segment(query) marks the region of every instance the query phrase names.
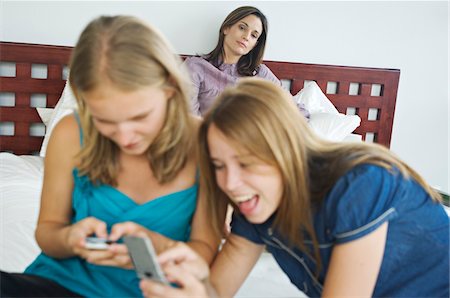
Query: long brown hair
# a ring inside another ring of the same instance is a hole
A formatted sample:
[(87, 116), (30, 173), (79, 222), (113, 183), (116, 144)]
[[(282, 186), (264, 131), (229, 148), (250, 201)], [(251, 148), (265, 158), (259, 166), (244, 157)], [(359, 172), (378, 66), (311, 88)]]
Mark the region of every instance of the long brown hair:
[(242, 19), (250, 15), (254, 15), (260, 19), (262, 24), (262, 31), (254, 48), (247, 54), (241, 57), (237, 63), (237, 70), (240, 75), (245, 76), (254, 76), (257, 72), (259, 67), (262, 62), (264, 53), (268, 29), (268, 24), (267, 19), (263, 13), (257, 8), (250, 6), (242, 6), (232, 11), (224, 20), (219, 30), (219, 38), (216, 47), (211, 52), (206, 55), (206, 59), (211, 63), (217, 67), (223, 62), (224, 52), (224, 41), (225, 37), (224, 30), (232, 26)]
[(148, 86), (172, 89), (174, 94), (169, 100), (164, 125), (156, 138), (147, 150), (147, 156), (154, 175), (161, 184), (173, 180), (187, 162), (188, 155), (192, 153), (193, 147), (193, 121), (189, 114), (188, 93), (188, 75), (181, 72), (181, 61), (165, 38), (154, 28), (136, 18), (128, 16), (102, 16), (90, 22), (80, 36), (71, 56), (69, 81), (77, 99), (83, 135), (83, 144), (80, 154), (81, 163), (78, 168), (81, 174), (87, 174), (92, 181), (115, 185), (119, 169), (118, 159), (119, 149), (114, 142), (100, 134), (93, 123), (91, 115), (84, 102), (83, 94), (96, 88), (105, 81), (124, 91), (131, 91)]
[[(205, 116), (199, 132), (199, 150), (201, 185), (209, 201), (208, 208), (213, 220), (213, 228), (218, 235), (222, 232), (224, 207), (230, 202), (225, 193), (221, 191), (216, 182), (214, 168), (210, 160), (207, 138), (208, 129), (212, 124), (218, 129), (234, 144), (238, 144), (263, 161), (278, 168), (281, 174), (283, 183), (283, 192), (281, 201), (274, 219), (274, 226), (288, 241), (291, 246), (297, 247), (306, 253), (313, 255), (320, 267), (321, 263), (317, 241), (312, 220), (314, 206), (320, 203), (339, 178), (353, 167), (362, 164), (374, 164), (390, 170), (395, 166), (404, 177), (415, 179), (430, 195), (434, 200), (439, 201), (441, 197), (417, 173), (381, 145), (362, 143), (335, 143), (319, 139), (309, 128), (305, 120), (296, 107), (288, 93), (271, 82), (255, 78), (247, 78), (241, 80), (236, 86), (225, 90)], [(312, 238), (314, 250), (309, 252), (304, 245), (302, 230)]]

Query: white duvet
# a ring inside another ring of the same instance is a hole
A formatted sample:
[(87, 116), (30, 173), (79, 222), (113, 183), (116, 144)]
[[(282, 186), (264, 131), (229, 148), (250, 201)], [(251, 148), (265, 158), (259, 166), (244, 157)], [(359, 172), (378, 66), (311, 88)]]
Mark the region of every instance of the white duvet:
[(36, 256), (40, 250), (34, 239), (34, 234), (39, 208), (40, 194), (42, 186), (42, 180), (43, 158), (38, 156), (19, 156), (8, 153), (0, 153), (0, 212), (1, 216), (0, 225), (0, 269), (9, 272), (22, 272), (26, 267)]
[[(43, 158), (38, 156), (23, 155), (19, 156), (1, 151), (0, 156), (0, 270), (11, 272), (22, 272), (38, 254), (40, 250), (35, 241), (34, 235), (39, 209), (39, 204), (43, 173)], [(264, 253), (235, 297), (307, 297), (292, 285), (287, 277), (281, 270), (270, 254)]]

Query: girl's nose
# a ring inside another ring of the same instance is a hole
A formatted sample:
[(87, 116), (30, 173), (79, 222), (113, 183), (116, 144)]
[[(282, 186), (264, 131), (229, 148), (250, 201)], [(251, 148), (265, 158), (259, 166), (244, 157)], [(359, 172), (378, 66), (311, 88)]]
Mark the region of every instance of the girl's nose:
[(125, 124), (119, 124), (117, 128), (116, 135), (116, 140), (118, 144), (122, 147), (124, 147), (130, 144), (131, 144), (133, 138), (133, 134), (130, 128)]
[(233, 191), (237, 189), (242, 185), (241, 172), (239, 169), (231, 167), (230, 166), (227, 170), (226, 179), (226, 186), (228, 191)]

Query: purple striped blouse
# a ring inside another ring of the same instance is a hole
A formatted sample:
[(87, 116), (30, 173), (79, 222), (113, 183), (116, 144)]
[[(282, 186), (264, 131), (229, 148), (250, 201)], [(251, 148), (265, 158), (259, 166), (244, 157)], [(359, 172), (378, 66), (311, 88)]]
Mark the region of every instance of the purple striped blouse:
[[(242, 77), (237, 71), (237, 64), (223, 64), (218, 68), (213, 65), (202, 57), (189, 57), (185, 59), (184, 64), (187, 68), (190, 74), (192, 84), (191, 105), (191, 109), (193, 113), (200, 116), (205, 114), (216, 98), (227, 86), (236, 84), (237, 80)], [(266, 65), (261, 64), (258, 72), (255, 76), (271, 81), (281, 86), (281, 82)], [(309, 118), (309, 113), (303, 106), (299, 106), (300, 110), (306, 118)]]

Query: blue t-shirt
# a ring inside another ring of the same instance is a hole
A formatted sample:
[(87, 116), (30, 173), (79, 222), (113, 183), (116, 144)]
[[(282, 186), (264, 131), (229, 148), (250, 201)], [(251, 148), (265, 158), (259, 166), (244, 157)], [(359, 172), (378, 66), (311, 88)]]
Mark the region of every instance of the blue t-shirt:
[[(293, 284), (309, 296), (321, 296), (324, 283), (334, 245), (349, 242), (369, 234), (384, 223), (389, 222), (385, 251), (373, 296), (382, 297), (449, 297), (449, 218), (441, 205), (432, 201), (430, 197), (419, 184), (412, 179), (406, 179), (396, 171), (392, 172), (378, 166), (365, 164), (353, 168), (339, 179), (314, 214), (314, 227), (318, 241), (323, 268), (317, 278), (315, 278), (316, 262), (306, 254), (295, 248), (289, 248), (286, 242), (273, 225), (275, 214), (263, 224), (250, 224), (242, 215), (233, 214), (232, 232), (257, 244), (265, 244), (281, 268), (288, 276)], [(312, 242), (305, 236), (305, 246), (312, 249)]]

